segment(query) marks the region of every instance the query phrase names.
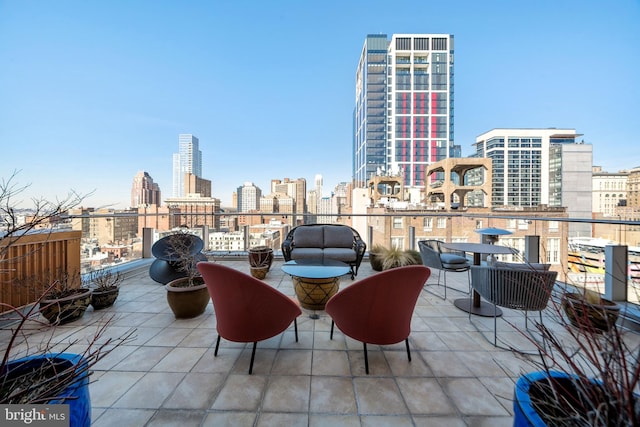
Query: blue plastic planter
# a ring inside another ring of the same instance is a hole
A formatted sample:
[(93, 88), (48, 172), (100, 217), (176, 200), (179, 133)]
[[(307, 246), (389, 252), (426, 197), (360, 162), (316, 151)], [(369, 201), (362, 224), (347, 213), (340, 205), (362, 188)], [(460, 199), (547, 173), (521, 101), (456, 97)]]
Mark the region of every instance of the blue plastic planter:
[(539, 427), (547, 425), (543, 421), (532, 406), (530, 395), (530, 388), (533, 383), (543, 380), (549, 377), (550, 373), (553, 378), (570, 378), (568, 374), (561, 372), (553, 371), (549, 373), (542, 371), (529, 373), (519, 378), (515, 386), (513, 407), (514, 409), (514, 427)]
[(30, 356), (15, 360), (8, 363), (1, 375), (16, 375), (25, 370), (29, 370), (41, 364), (43, 360), (53, 360), (65, 367), (72, 366), (77, 366), (82, 373), (80, 377), (76, 381), (61, 392), (58, 399), (47, 402), (49, 404), (68, 404), (70, 412), (70, 427), (89, 427), (91, 423), (91, 404), (90, 400), (87, 362), (83, 359), (81, 355), (68, 353), (50, 353), (45, 355)]

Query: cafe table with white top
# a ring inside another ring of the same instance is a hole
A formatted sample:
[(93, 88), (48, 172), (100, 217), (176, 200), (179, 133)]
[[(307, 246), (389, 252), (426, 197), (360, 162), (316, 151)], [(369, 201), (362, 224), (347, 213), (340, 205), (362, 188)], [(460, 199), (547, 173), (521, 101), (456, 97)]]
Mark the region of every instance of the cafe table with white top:
[[(448, 249), (473, 253), (473, 265), (481, 265), (481, 254), (513, 254), (517, 252), (515, 249), (504, 246), (491, 244), (479, 243), (442, 243), (441, 246)], [(472, 294), (472, 301), (468, 298), (462, 298), (454, 300), (454, 305), (458, 308), (469, 313), (486, 317), (494, 317), (494, 310), (493, 306), (482, 305), (480, 295), (474, 290)], [(502, 311), (497, 309), (495, 316), (502, 316)]]

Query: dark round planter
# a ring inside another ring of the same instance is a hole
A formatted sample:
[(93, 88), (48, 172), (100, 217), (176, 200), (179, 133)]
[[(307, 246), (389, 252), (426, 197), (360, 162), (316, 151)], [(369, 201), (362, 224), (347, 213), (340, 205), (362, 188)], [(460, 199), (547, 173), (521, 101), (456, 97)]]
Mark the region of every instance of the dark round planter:
[(86, 288), (80, 288), (68, 291), (56, 297), (46, 296), (40, 301), (39, 306), (40, 313), (51, 323), (65, 324), (76, 320), (82, 317), (91, 302), (91, 290)]
[(267, 271), (269, 270), (272, 264), (273, 258), (273, 249), (266, 246), (259, 246), (249, 249), (249, 255), (248, 253), (249, 262), (251, 267), (266, 267)]
[[(56, 353), (30, 356), (8, 362), (0, 374), (3, 379), (3, 386), (7, 386), (13, 379), (27, 375), (31, 372), (36, 371), (45, 364), (51, 373), (51, 380), (45, 393), (53, 393), (51, 388), (57, 382), (56, 377), (69, 375), (61, 389), (55, 392), (56, 398), (46, 401), (36, 398), (37, 402), (32, 401), (8, 402), (15, 404), (23, 404), (27, 403), (38, 404), (69, 404), (69, 418), (66, 425), (82, 427), (89, 427), (91, 423), (91, 405), (88, 378), (89, 374), (87, 361), (77, 354), (65, 353)], [(37, 388), (42, 389), (43, 380), (28, 382), (31, 393), (38, 393)], [(70, 372), (75, 366), (75, 372)]]
[(564, 293), (561, 299), (561, 304), (564, 311), (571, 324), (578, 329), (588, 332), (608, 332), (618, 319), (621, 307), (616, 303), (607, 299), (601, 299), (602, 304), (593, 304), (586, 302), (581, 294), (577, 293)]
[(369, 252), (369, 258), (370, 264), (373, 270), (376, 271), (382, 271), (382, 261), (381, 257), (377, 254), (373, 252)]
[(167, 291), (167, 301), (176, 318), (180, 319), (185, 318), (192, 318), (200, 315), (205, 311), (206, 307), (210, 300), (210, 295), (203, 279), (199, 277), (195, 279), (197, 284), (190, 286), (188, 283), (188, 278), (181, 278), (170, 282), (164, 287)]
[(106, 289), (98, 288), (93, 290), (91, 296), (91, 304), (95, 310), (100, 310), (112, 306), (115, 302), (119, 294), (119, 289), (116, 285)]

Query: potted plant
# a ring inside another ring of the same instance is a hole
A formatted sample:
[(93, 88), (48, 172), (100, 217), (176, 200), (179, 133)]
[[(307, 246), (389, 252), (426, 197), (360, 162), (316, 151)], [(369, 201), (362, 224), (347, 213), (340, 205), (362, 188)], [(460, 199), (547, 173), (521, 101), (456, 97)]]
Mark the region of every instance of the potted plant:
[(371, 266), (374, 271), (382, 271), (382, 260), (385, 254), (388, 250), (387, 248), (379, 244), (375, 244), (369, 252), (369, 259)]
[(176, 318), (192, 318), (202, 314), (210, 300), (210, 296), (208, 290), (204, 281), (196, 267), (197, 263), (202, 260), (200, 252), (194, 254), (192, 241), (199, 238), (187, 232), (180, 231), (169, 236), (167, 247), (166, 249), (178, 271), (184, 276), (171, 281), (164, 286), (167, 291), (167, 301)]
[[(92, 372), (91, 368), (114, 349), (130, 340), (136, 330), (128, 331), (118, 338), (101, 339), (113, 318), (109, 318), (99, 325), (94, 335), (86, 342), (80, 343), (78, 339), (63, 343), (54, 343), (53, 339), (58, 323), (51, 323), (51, 336), (43, 335), (43, 325), (38, 315), (39, 305), (45, 295), (54, 289), (52, 285), (37, 301), (26, 309), (15, 308), (4, 303), (0, 304), (7, 311), (4, 315), (1, 329), (9, 329), (11, 333), (0, 362), (0, 405), (20, 405), (23, 409), (25, 404), (69, 404), (69, 426), (89, 427), (91, 423), (91, 404), (89, 390), (89, 378)], [(55, 413), (56, 407), (45, 408), (48, 413)], [(73, 347), (76, 351), (68, 352)], [(33, 342), (34, 338), (40, 341)]]
[(119, 294), (119, 287), (123, 279), (121, 273), (118, 271), (114, 272), (113, 269), (105, 268), (104, 268), (91, 272), (89, 278), (91, 285), (93, 286), (91, 296), (91, 304), (95, 310), (103, 309), (112, 306), (115, 302)]
[(418, 251), (411, 249), (407, 249), (409, 250), (405, 250), (405, 251), (409, 256), (413, 258), (414, 264), (415, 265), (421, 265), (422, 263), (422, 258), (419, 251)]
[[(370, 253), (370, 261), (372, 264), (372, 268), (377, 271), (382, 271), (408, 265), (420, 265), (422, 262), (419, 252), (411, 250), (403, 250), (396, 247), (388, 248), (376, 245)], [(372, 252), (375, 259), (371, 260)]]
[(562, 296), (561, 302), (563, 310), (570, 322), (575, 327), (585, 329), (590, 329), (597, 333), (609, 331), (617, 321), (621, 309), (620, 305), (613, 301), (604, 298), (598, 293), (583, 287), (583, 292), (565, 292)]
[[(565, 301), (564, 297), (562, 303), (552, 300), (550, 306), (561, 325), (562, 335), (541, 324), (536, 325), (541, 335), (541, 342), (531, 340), (536, 346), (539, 357), (529, 359), (535, 369), (521, 376), (516, 383), (514, 394), (514, 426), (629, 426), (640, 425), (640, 397), (637, 393), (640, 385), (640, 345), (631, 345), (625, 339), (625, 331), (615, 322), (604, 320), (604, 328), (595, 327), (592, 319), (572, 302), (566, 303), (575, 314), (563, 317)], [(580, 296), (580, 304), (586, 303), (586, 297)], [(602, 305), (597, 300), (595, 305)]]
[(65, 324), (77, 320), (83, 316), (91, 301), (91, 289), (83, 285), (80, 278), (80, 274), (75, 272), (60, 271), (53, 277), (56, 277), (46, 293), (43, 296), (39, 303), (39, 308), (40, 312), (50, 323)]
[(253, 277), (260, 279), (264, 279), (272, 264), (273, 258), (273, 252), (272, 248), (265, 246), (255, 246), (257, 247), (250, 248), (248, 256), (250, 267), (250, 272)]

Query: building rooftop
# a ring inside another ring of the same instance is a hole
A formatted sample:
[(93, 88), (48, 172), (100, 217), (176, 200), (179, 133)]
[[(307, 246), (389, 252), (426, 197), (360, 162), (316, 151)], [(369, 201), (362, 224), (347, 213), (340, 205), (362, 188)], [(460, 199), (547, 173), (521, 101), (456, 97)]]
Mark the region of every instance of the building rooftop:
[[(217, 358), (213, 355), (216, 337), (215, 318), (211, 302), (202, 316), (187, 320), (176, 320), (167, 304), (165, 288), (148, 276), (148, 262), (128, 273), (115, 306), (99, 311), (88, 310), (81, 320), (57, 328), (56, 334), (62, 342), (92, 336), (99, 321), (115, 315), (106, 333), (115, 338), (135, 327), (135, 338), (114, 350), (95, 366), (90, 387), (93, 426), (219, 426), (223, 425), (276, 426), (394, 425), (403, 426), (512, 426), (512, 398), (515, 379), (523, 372), (534, 370), (524, 356), (492, 346), (471, 323), (468, 314), (454, 307), (453, 299), (468, 297), (464, 293), (449, 290), (447, 300), (442, 300), (443, 288), (437, 285), (437, 270), (433, 273), (419, 298), (412, 320), (412, 330), (409, 340), (413, 360), (408, 362), (404, 343), (387, 346), (369, 346), (370, 375), (365, 375), (362, 344), (336, 331), (333, 340), (329, 339), (330, 319), (323, 310), (315, 313), (320, 317), (314, 320), (306, 309), (298, 319), (299, 341), (295, 342), (293, 325), (281, 335), (258, 343), (252, 375), (248, 374), (251, 345), (222, 340)], [(510, 327), (508, 321), (523, 329), (525, 320), (521, 313), (504, 310), (504, 319), (498, 319), (499, 336), (522, 351), (535, 349), (526, 336)], [(264, 281), (288, 295), (294, 295), (291, 279), (281, 271), (282, 260), (276, 260)], [(467, 272), (447, 274), (448, 285), (463, 291), (468, 290)], [(493, 319), (474, 316), (474, 322), (492, 338)], [(248, 261), (241, 259), (216, 261), (245, 272), (249, 271)], [(368, 262), (363, 262), (355, 281), (375, 273)], [(352, 283), (349, 276), (343, 276), (341, 289)], [(545, 325), (554, 324), (553, 319), (546, 319)]]

